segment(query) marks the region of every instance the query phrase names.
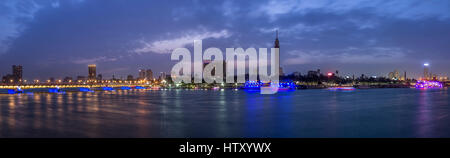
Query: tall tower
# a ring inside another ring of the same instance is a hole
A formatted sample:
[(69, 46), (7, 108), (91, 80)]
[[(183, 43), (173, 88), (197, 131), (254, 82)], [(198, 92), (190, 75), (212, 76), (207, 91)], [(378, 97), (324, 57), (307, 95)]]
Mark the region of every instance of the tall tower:
[(274, 48), (280, 48), (278, 36), (278, 30), (276, 30), (276, 36)]
[(96, 80), (96, 66), (95, 64), (91, 64), (89, 65), (88, 66), (88, 79), (91, 80)]
[[(279, 52), (279, 57), (281, 57), (279, 41), (278, 36), (278, 30), (276, 30), (276, 38), (274, 44), (274, 48), (278, 48)], [(280, 58), (278, 59), (279, 69), (279, 74), (280, 76), (284, 76), (284, 73), (282, 68), (280, 64)]]
[(423, 66), (424, 64), (424, 78), (422, 79), (427, 80), (430, 78), (429, 71), (429, 67), (428, 69), (429, 65), (428, 63), (424, 63)]

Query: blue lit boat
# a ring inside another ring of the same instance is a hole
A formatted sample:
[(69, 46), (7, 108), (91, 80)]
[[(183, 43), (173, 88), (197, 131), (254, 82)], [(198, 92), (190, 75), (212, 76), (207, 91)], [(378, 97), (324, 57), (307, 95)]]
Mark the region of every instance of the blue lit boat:
[[(277, 85), (273, 85), (277, 83), (254, 81), (246, 81), (241, 89), (253, 91), (259, 91), (262, 89), (260, 88), (272, 87), (276, 87)], [(278, 83), (278, 87), (278, 91), (287, 91), (294, 90), (296, 89), (296, 85), (294, 82), (290, 81), (283, 81)]]

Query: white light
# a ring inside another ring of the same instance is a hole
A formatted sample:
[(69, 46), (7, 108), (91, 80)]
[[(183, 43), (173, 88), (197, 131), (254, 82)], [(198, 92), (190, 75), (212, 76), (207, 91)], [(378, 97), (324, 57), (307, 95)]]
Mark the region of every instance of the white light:
[(426, 66), (429, 66), (429, 63), (425, 63), (422, 65)]

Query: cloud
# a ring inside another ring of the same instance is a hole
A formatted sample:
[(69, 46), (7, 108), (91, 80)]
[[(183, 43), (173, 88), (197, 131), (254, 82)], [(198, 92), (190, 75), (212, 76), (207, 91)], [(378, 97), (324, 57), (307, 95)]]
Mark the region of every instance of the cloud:
[(73, 63), (78, 64), (96, 64), (94, 63), (104, 62), (117, 61), (118, 59), (114, 57), (108, 57), (103, 56), (99, 57), (86, 59), (77, 59), (72, 61)]
[(277, 20), (279, 16), (292, 13), (303, 15), (316, 11), (320, 11), (325, 13), (342, 14), (348, 13), (352, 11), (363, 10), (375, 15), (385, 17), (391, 17), (414, 20), (426, 18), (431, 18), (446, 19), (450, 18), (450, 1), (438, 1), (441, 3), (436, 3), (436, 1), (412, 0), (398, 0), (394, 1), (386, 0), (354, 0), (350, 1), (346, 0), (304, 0), (300, 1), (296, 0), (291, 0), (281, 1), (271, 0), (263, 4), (252, 14), (262, 16), (267, 14), (271, 21)]
[[(35, 15), (41, 10), (48, 7), (55, 8), (59, 8), (61, 4), (59, 0), (42, 0), (38, 1), (34, 0), (3, 0), (0, 4), (0, 54), (4, 53), (8, 51), (11, 43), (15, 39), (21, 35), (23, 31), (27, 29), (27, 24), (35, 19)], [(72, 0), (63, 2), (70, 2), (76, 4), (83, 2), (85, 0)]]
[(138, 53), (149, 53), (147, 52), (159, 53), (163, 54), (164, 53), (170, 53), (173, 49), (180, 48), (184, 47), (189, 44), (193, 44), (194, 39), (195, 40), (202, 40), (210, 38), (216, 38), (214, 39), (223, 38), (227, 38), (231, 36), (231, 35), (228, 30), (220, 30), (222, 31), (214, 32), (205, 31), (201, 32), (193, 32), (187, 33), (183, 36), (171, 39), (163, 40), (148, 42), (142, 40), (142, 41), (139, 42), (142, 43), (142, 46), (138, 48), (133, 50), (133, 52)]
[(277, 30), (283, 31), (281, 32), (284, 34), (292, 34), (311, 33), (315, 33), (324, 31), (329, 30), (333, 30), (337, 28), (337, 26), (327, 24), (313, 25), (309, 25), (302, 23), (298, 23), (292, 26), (283, 27), (265, 28), (261, 28), (258, 30), (262, 33), (272, 33), (272, 34)]
[(22, 1), (8, 0), (1, 3), (0, 6), (1, 11), (0, 16), (0, 54), (6, 52), (9, 48), (9, 46), (12, 40), (19, 36), (22, 31), (26, 28), (24, 24), (26, 22), (34, 19), (34, 14), (42, 7), (33, 1)]
[(381, 47), (361, 48), (353, 47), (349, 47), (349, 48), (337, 50), (331, 50), (325, 51), (321, 50), (303, 51), (297, 50), (289, 52), (288, 54), (294, 56), (293, 58), (286, 59), (283, 64), (290, 65), (304, 64), (317, 63), (343, 63), (348, 64), (352, 63), (367, 64), (372, 63), (376, 64), (389, 63), (393, 63), (403, 61), (407, 51), (400, 48)]

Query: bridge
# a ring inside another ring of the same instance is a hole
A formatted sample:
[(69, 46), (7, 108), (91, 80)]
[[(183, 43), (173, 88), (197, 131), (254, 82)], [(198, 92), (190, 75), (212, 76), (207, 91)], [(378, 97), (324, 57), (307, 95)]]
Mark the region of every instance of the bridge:
[(19, 85), (0, 85), (0, 89), (18, 89), (16, 88), (25, 89), (45, 88), (91, 88), (110, 87), (114, 87), (112, 88), (119, 87), (133, 87), (137, 86), (144, 87), (152, 87), (156, 85), (148, 84), (21, 84)]

